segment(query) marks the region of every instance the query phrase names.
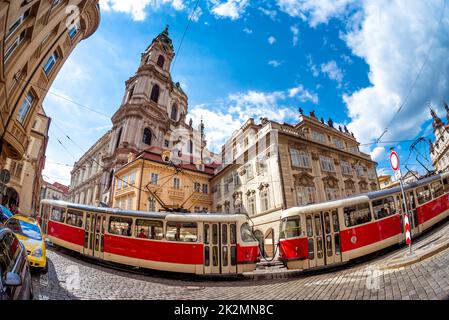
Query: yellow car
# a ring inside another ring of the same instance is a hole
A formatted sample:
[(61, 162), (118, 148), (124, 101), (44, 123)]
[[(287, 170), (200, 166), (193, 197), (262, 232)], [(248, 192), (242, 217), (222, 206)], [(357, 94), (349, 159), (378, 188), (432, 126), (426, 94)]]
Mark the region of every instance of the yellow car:
[(15, 215), (7, 220), (5, 224), (6, 227), (12, 230), (17, 237), (24, 245), (27, 251), (28, 260), (31, 267), (41, 271), (41, 272), (46, 273), (47, 269), (46, 248), (44, 238), (38, 222), (34, 219), (23, 215)]

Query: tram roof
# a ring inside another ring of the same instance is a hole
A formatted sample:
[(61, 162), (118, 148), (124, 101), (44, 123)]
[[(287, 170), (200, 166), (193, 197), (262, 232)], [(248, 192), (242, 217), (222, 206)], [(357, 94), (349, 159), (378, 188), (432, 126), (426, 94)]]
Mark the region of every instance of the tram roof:
[[(393, 194), (401, 192), (401, 186), (385, 189), (384, 189), (348, 197), (347, 198), (329, 201), (297, 207), (290, 208), (282, 212), (282, 218), (286, 218), (292, 216), (296, 216), (299, 214), (307, 214), (331, 210), (339, 207), (356, 205), (368, 201), (386, 197)], [(437, 180), (449, 177), (449, 173), (441, 173), (443, 174), (434, 175), (408, 184), (404, 186), (404, 190), (410, 190)]]
[(243, 214), (210, 213), (201, 213), (155, 212), (150, 212), (126, 210), (116, 208), (98, 207), (72, 203), (58, 200), (42, 199), (41, 204), (51, 205), (74, 210), (94, 212), (95, 213), (130, 217), (143, 218), (167, 220), (172, 221), (197, 222), (201, 221), (216, 222), (243, 221), (247, 220), (247, 217)]

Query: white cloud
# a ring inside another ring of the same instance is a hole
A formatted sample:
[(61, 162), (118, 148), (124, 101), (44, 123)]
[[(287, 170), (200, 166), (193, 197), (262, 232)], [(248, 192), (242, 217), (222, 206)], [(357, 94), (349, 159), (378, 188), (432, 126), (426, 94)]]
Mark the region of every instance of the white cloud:
[(311, 54), (307, 55), (307, 65), (309, 69), (312, 73), (312, 74), (315, 78), (319, 76), (320, 72), (317, 66), (314, 64), (312, 56), (310, 55)]
[(384, 161), (388, 159), (388, 156), (384, 147), (377, 147), (373, 149), (371, 153), (371, 156), (374, 161), (379, 162)]
[(274, 36), (270, 36), (268, 39), (268, 43), (271, 45), (275, 43), (276, 42), (276, 38)]
[(293, 35), (293, 41), (292, 39), (293, 45), (294, 46), (296, 46), (298, 42), (299, 36), (299, 29), (297, 25), (292, 25), (290, 29)]
[(197, 22), (198, 22), (200, 18), (203, 13), (202, 8), (198, 6), (195, 10), (191, 15), (191, 17), (192, 21)]
[(243, 31), (244, 32), (248, 34), (252, 34), (253, 32), (254, 31), (248, 28), (244, 28)]
[(271, 20), (276, 21), (277, 13), (277, 11), (275, 10), (271, 10), (261, 7), (259, 7), (258, 10), (260, 10), (264, 15), (268, 16)]
[(343, 80), (343, 72), (338, 66), (336, 62), (337, 61), (332, 60), (330, 61), (322, 64), (321, 67), (321, 72), (326, 75), (332, 80), (336, 81), (340, 87)]
[(288, 91), (288, 94), (290, 98), (298, 97), (298, 98), (301, 102), (305, 102), (309, 101), (315, 104), (319, 104), (319, 98), (317, 94), (306, 89), (305, 89), (303, 85), (299, 85), (299, 86), (292, 88)]
[(244, 12), (249, 3), (249, 0), (228, 0), (223, 2), (218, 0), (211, 1), (214, 5), (211, 11), (216, 17), (225, 18), (229, 18), (233, 20), (239, 19)]
[(283, 61), (271, 60), (267, 63), (270, 65), (276, 68), (280, 66), (285, 62)]
[(404, 102), (429, 52), (429, 60), (403, 109), (398, 115), (384, 138), (388, 140), (409, 139), (420, 133), (423, 122), (431, 117), (425, 105), (428, 100), (437, 105), (444, 99), (448, 99), (449, 85), (449, 42), (449, 21), (447, 14), (449, 7), (446, 8), (446, 16), (431, 48), (432, 40), (442, 13), (443, 2), (439, 0), (425, 1), (394, 1), (380, 0), (376, 1), (365, 1), (363, 9), (363, 18), (343, 37), (354, 54), (364, 59), (370, 67), (369, 78), (371, 85), (344, 97), (351, 120), (350, 129), (365, 140), (378, 139), (398, 109)]
[(355, 0), (277, 0), (277, 4), (282, 11), (293, 17), (298, 17), (305, 21), (308, 21), (310, 26), (314, 27), (321, 23), (327, 23), (332, 17), (342, 15), (350, 5), (356, 2)]
[(100, 5), (101, 9), (108, 12), (111, 11), (128, 14), (132, 16), (133, 20), (138, 21), (144, 21), (147, 15), (146, 11), (147, 7), (151, 7), (153, 9), (157, 9), (164, 5), (169, 5), (176, 10), (181, 11), (185, 9), (186, 7), (183, 0), (122, 0), (100, 0)]

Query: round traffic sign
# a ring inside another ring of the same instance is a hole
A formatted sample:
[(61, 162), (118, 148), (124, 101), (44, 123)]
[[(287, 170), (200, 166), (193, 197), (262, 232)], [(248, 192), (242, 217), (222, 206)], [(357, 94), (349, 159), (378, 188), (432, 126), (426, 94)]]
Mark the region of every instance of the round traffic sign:
[(397, 153), (393, 151), (392, 151), (390, 155), (390, 163), (393, 170), (396, 171), (399, 169), (399, 157)]

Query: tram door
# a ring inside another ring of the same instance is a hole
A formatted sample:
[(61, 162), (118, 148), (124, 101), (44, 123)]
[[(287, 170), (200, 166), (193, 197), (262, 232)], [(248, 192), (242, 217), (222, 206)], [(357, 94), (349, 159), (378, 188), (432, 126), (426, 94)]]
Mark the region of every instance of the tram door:
[(203, 237), (204, 239), (204, 274), (228, 274), (237, 273), (237, 248), (236, 225), (235, 223), (204, 223)]
[(340, 235), (340, 228), (337, 210), (330, 212), (323, 212), (312, 215), (306, 215), (306, 227), (308, 239), (309, 263), (309, 268), (333, 264), (341, 262)]
[(86, 216), (85, 230), (84, 247), (84, 254), (99, 258), (103, 258), (104, 248), (104, 235), (106, 223), (106, 216), (98, 214), (93, 214), (87, 213)]
[(407, 198), (408, 202), (407, 202), (410, 218), (409, 216), (411, 232), (412, 236), (416, 235), (419, 231), (419, 225), (418, 218), (417, 214), (416, 203), (413, 191), (409, 191), (407, 194)]

